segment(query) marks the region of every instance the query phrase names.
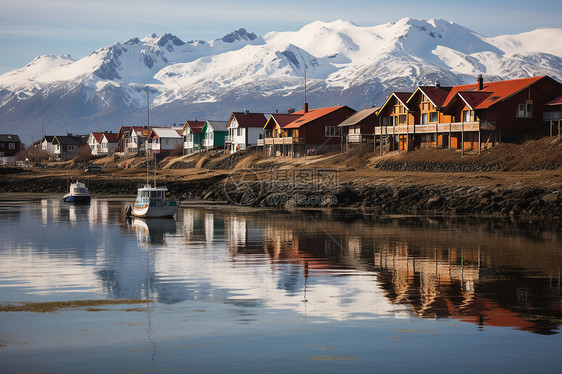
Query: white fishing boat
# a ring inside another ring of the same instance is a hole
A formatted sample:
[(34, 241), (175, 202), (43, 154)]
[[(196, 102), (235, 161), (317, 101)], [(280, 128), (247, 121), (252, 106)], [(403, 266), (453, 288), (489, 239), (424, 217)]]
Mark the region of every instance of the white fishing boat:
[(138, 217), (151, 218), (172, 217), (178, 211), (178, 203), (174, 200), (168, 200), (166, 196), (168, 189), (165, 187), (153, 187), (148, 184), (138, 189), (137, 196), (135, 202), (127, 206), (127, 215), (130, 215)]
[(69, 192), (63, 196), (63, 201), (71, 203), (82, 204), (89, 204), (91, 198), (89, 194), (88, 190), (84, 184), (84, 183), (77, 181), (77, 182), (70, 184)]
[[(178, 209), (178, 202), (174, 200), (168, 200), (166, 196), (168, 189), (165, 187), (156, 187), (156, 173), (154, 176), (154, 188), (149, 183), (149, 156), (148, 140), (145, 144), (146, 164), (147, 171), (146, 184), (142, 187), (138, 188), (136, 200), (131, 204), (127, 204), (126, 211), (127, 216), (132, 216), (146, 218), (154, 218), (173, 217)], [(147, 113), (150, 106), (149, 104), (148, 95), (149, 92), (147, 88)], [(149, 128), (149, 122), (147, 117), (147, 128)], [(154, 160), (155, 165), (154, 170), (156, 170), (156, 158)]]

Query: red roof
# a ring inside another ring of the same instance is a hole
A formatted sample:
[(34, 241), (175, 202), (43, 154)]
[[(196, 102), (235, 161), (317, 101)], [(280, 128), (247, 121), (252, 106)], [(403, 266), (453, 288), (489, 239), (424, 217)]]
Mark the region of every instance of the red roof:
[(267, 120), (264, 114), (262, 113), (238, 112), (233, 112), (229, 121), (229, 126), (233, 116), (237, 120), (239, 127), (257, 127), (262, 128), (266, 125)]
[(337, 107), (331, 107), (325, 108), (311, 109), (306, 113), (302, 110), (295, 113), (297, 115), (301, 115), (301, 117), (288, 124), (283, 128), (292, 129), (299, 128), (311, 122), (345, 107), (346, 106), (339, 106)]
[[(266, 127), (270, 127), (269, 124), (275, 123), (279, 125), (281, 129), (282, 128), (283, 128), (292, 122), (302, 117), (302, 115), (293, 113), (288, 114), (284, 113), (286, 114), (272, 114), (264, 127), (264, 130)], [(272, 128), (275, 126), (271, 127)]]
[(109, 143), (117, 143), (118, 141), (118, 134), (116, 133), (105, 133), (103, 134)]
[(388, 98), (384, 104), (381, 107), (378, 112), (379, 114), (384, 109), (391, 100), (393, 96), (394, 97), (409, 110), (410, 109), (408, 105), (407, 104), (408, 99), (414, 94), (410, 92), (393, 92)]
[[(482, 91), (478, 89), (478, 84), (473, 84), (457, 86), (452, 88), (444, 103), (444, 107), (448, 105), (458, 93), (462, 93), (463, 98), (469, 97), (467, 93), (490, 93), (485, 99), (474, 106), (473, 109), (486, 109), (508, 98), (544, 78), (546, 76), (538, 76), (540, 77), (535, 77), (492, 82), (484, 82)], [(474, 99), (480, 100), (482, 95), (478, 96), (473, 96)]]
[(549, 102), (545, 103), (544, 105), (553, 106), (558, 105), (562, 105), (562, 96), (560, 96), (554, 99)]
[(92, 132), (91, 134), (95, 139), (99, 144), (101, 141), (101, 139), (104, 133), (102, 132)]
[(442, 107), (450, 92), (453, 87), (447, 87), (425, 86), (419, 86), (415, 92), (410, 97), (407, 101), (409, 102), (415, 95), (418, 90), (422, 92), (433, 104), (434, 106), (438, 107)]
[(189, 127), (190, 128), (192, 133), (201, 133), (202, 130), (206, 122), (207, 121), (186, 121), (186, 123)]

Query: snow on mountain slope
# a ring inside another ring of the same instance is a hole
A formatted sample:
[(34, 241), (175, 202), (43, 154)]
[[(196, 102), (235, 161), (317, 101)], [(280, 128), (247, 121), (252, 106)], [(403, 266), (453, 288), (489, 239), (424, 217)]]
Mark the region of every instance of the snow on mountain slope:
[(315, 21), (293, 32), (271, 32), (262, 37), (241, 29), (209, 42), (197, 40), (185, 42), (172, 34), (150, 35), (142, 39), (135, 38), (100, 49), (76, 61), (69, 56), (40, 56), (24, 67), (0, 76), (0, 132), (14, 132), (24, 134), (34, 122), (44, 120), (49, 133), (64, 130), (86, 132), (99, 128), (101, 120), (113, 129), (119, 125), (123, 112), (127, 123), (145, 123), (147, 87), (150, 91), (152, 123), (182, 122), (189, 117), (224, 119), (234, 110), (273, 111), (302, 105), (305, 66), (311, 106), (348, 105), (356, 109), (382, 103), (392, 90), (413, 90), (418, 84), (432, 84), (437, 80), (446, 85), (472, 83), (478, 73), (490, 80), (515, 78), (536, 75), (547, 75), (562, 81), (562, 29), (539, 29), (528, 33), (487, 38), (460, 25), (442, 19), (422, 20), (404, 18), (396, 22), (375, 26), (363, 27), (344, 20), (329, 22)]

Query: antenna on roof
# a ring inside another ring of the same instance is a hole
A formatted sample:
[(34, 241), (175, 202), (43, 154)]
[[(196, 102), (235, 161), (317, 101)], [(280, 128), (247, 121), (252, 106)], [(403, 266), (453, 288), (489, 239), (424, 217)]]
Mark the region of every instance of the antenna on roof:
[(307, 66), (308, 65), (304, 64), (304, 104), (303, 108), (305, 114), (306, 113), (308, 112), (307, 93), (306, 76), (306, 70)]

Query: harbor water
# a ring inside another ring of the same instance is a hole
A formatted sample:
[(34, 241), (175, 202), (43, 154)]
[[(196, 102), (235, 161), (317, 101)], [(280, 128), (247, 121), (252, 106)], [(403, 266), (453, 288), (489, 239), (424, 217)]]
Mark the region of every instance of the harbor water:
[(124, 214), (125, 200), (93, 198), (90, 205), (76, 206), (62, 202), (61, 198), (3, 196), (0, 200), (0, 372), (97, 373), (224, 373), (382, 373), (393, 372), (454, 373), (557, 373), (562, 371), (561, 301), (562, 237), (559, 227), (551, 222), (523, 222), (486, 219), (422, 217), (380, 217), (349, 211), (303, 211), (241, 210), (223, 206), (181, 207), (174, 219), (129, 219)]

